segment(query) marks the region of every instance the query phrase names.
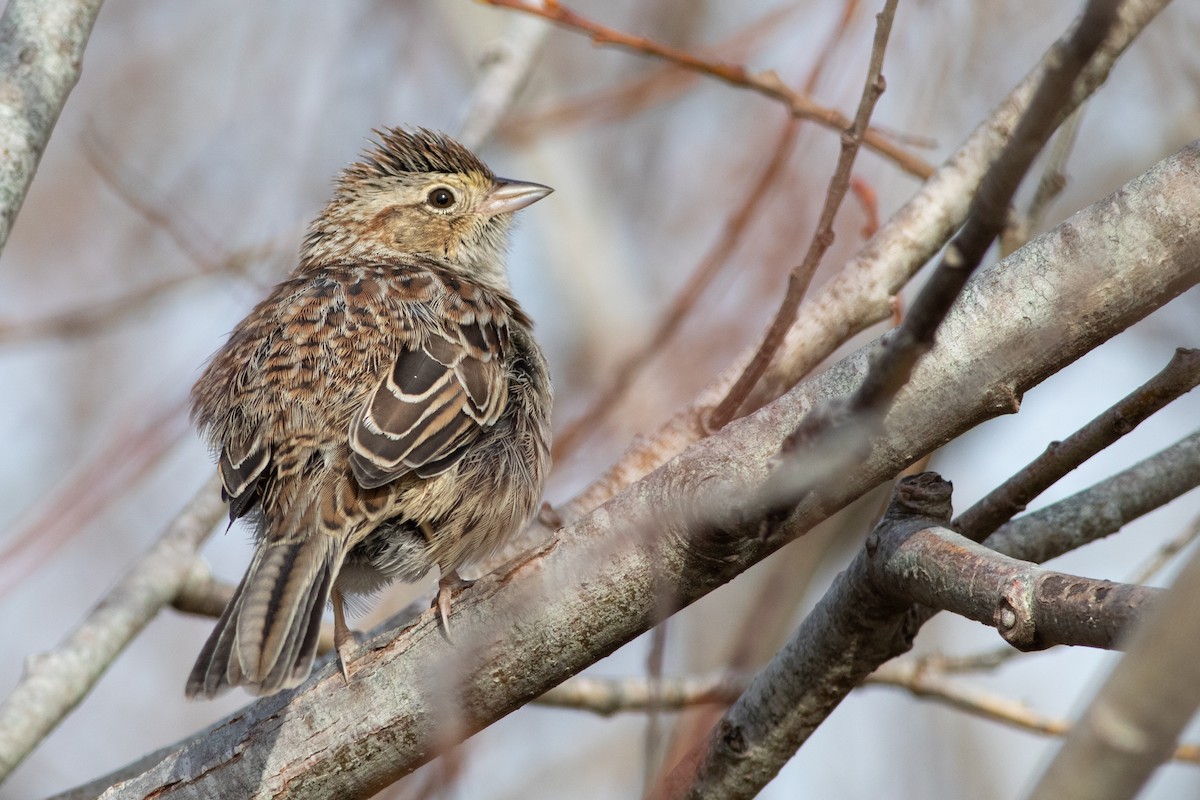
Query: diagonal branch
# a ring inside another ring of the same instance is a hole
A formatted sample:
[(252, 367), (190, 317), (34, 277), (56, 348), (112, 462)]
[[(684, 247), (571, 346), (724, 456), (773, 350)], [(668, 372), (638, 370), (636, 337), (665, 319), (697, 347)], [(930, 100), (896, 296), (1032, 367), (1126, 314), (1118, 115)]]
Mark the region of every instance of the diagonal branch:
[[(888, 439), (847, 470), (830, 495), (799, 504), (793, 516), (767, 541), (754, 536), (762, 520), (745, 516), (735, 499), (760, 492), (767, 476), (766, 462), (808, 409), (863, 379), (867, 347), (758, 412), (735, 422), (500, 571), (483, 577), (457, 600), (455, 641), (447, 642), (431, 613), (401, 631), (383, 631), (360, 649), (349, 687), (328, 662), (297, 690), (261, 700), (176, 747), (151, 768), (108, 792), (108, 800), (153, 795), (163, 800), (223, 793), (266, 798), (286, 787), (290, 797), (366, 797), (649, 629), (672, 609), (684, 606), (712, 591), (899, 470), (912, 459), (1011, 407), (996, 397), (1024, 391), (1200, 280), (1200, 236), (1183, 236), (1200, 200), (1200, 144), (1183, 151), (977, 278), (944, 323), (954, 346), (934, 346), (891, 409)], [(1024, 314), (980, 316), (977, 309), (998, 304), (1022, 308)], [(675, 593), (664, 610), (663, 587)]]
[(178, 591), (189, 574), (196, 552), (225, 512), (215, 478), (209, 481), (181, 512), (153, 548), (143, 555), (79, 626), (56, 649), (29, 657), (21, 680), (0, 706), (0, 780), (7, 776), (59, 721), (79, 703), (119, 653)]
[(55, 124), (70, 92), (79, 78), (83, 54), (102, 0), (9, 0), (0, 19), (0, 151), (5, 155), (0, 161), (0, 250), (3, 250)]
[(838, 160), (828, 188), (815, 232), (804, 260), (790, 272), (785, 295), (757, 351), (724, 398), (711, 413), (706, 423), (709, 430), (718, 430), (733, 419), (752, 388), (759, 380), (777, 353), (786, 333), (794, 324), (800, 304), (825, 253), (834, 241), (834, 221), (848, 190), (853, 167), (876, 104), (886, 86), (882, 72), (884, 57), (896, 10), (897, 0), (887, 0), (882, 11), (877, 15), (877, 25), (863, 91), (853, 124), (843, 132)]
[(1179, 348), (1165, 368), (1149, 381), (1063, 441), (1051, 443), (1044, 453), (956, 518), (953, 526), (975, 541), (983, 541), (1014, 515), (1024, 510), (1027, 504), (1083, 462), (1134, 429), (1147, 418), (1200, 383), (1200, 350)]
[[(1052, 60), (1051, 50), (960, 147), (855, 257), (814, 296), (804, 303), (778, 355), (745, 404), (757, 409), (784, 393), (851, 336), (892, 315), (894, 295), (927, 260), (937, 253), (965, 218), (970, 201), (991, 162), (1006, 143)], [(746, 353), (657, 431), (636, 441), (618, 462), (567, 503), (556, 508), (567, 521), (593, 509), (709, 433), (703, 423), (710, 409), (723, 399), (753, 353)], [(1119, 10), (1120, 20), (1095, 58), (1089, 64), (1061, 112), (1064, 118), (1103, 83), (1118, 58), (1166, 4), (1168, 0), (1123, 0)]]
[[(776, 514), (785, 513), (796, 492), (819, 486), (808, 467), (814, 453), (831, 475), (870, 446), (868, 441), (882, 433), (884, 416), (902, 386), (909, 380), (920, 358), (933, 347), (940, 325), (1004, 225), (1011, 200), (1032, 162), (1052, 133), (1080, 75), (1117, 21), (1117, 0), (1091, 0), (1074, 30), (1053, 46), (1049, 66), (1013, 134), (986, 173), (963, 226), (949, 244), (940, 263), (907, 312), (901, 325), (889, 334), (871, 359), (870, 369), (860, 385), (844, 399), (813, 411), (785, 441), (775, 478)], [(804, 453), (804, 464), (791, 456), (798, 451)]]

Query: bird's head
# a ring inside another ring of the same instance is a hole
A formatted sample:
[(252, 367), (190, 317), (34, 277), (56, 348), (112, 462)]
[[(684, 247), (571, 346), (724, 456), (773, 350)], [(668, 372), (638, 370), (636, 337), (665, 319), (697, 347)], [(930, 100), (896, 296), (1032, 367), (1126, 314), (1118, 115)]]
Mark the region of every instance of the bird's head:
[(553, 191), (540, 184), (498, 178), (475, 154), (447, 136), (427, 130), (377, 129), (378, 144), (340, 174), (334, 198), (310, 227), (301, 254), (301, 270), (337, 261), (385, 260), (415, 255), (443, 260), (474, 280), (506, 289), (505, 253), (513, 214)]

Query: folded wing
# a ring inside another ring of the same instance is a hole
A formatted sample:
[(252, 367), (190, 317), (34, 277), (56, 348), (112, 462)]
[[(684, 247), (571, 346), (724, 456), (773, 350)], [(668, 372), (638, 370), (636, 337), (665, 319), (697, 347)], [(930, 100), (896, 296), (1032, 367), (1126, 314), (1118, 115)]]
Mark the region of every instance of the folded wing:
[(351, 467), (360, 485), (367, 489), (381, 486), (411, 471), (423, 479), (435, 476), (453, 467), (471, 443), (482, 431), (497, 422), (508, 400), (508, 379), (503, 356), (507, 331), (491, 322), (458, 326), (451, 334), (434, 333), (402, 350), (350, 423)]

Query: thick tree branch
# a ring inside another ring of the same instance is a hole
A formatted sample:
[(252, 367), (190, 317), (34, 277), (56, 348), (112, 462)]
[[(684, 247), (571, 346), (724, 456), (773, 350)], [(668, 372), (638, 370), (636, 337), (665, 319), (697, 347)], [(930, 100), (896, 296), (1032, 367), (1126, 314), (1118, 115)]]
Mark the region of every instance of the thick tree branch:
[(70, 92), (79, 78), (84, 49), (101, 5), (101, 0), (9, 0), (0, 20), (0, 151), (4, 156), (0, 161), (0, 251), (4, 247), (55, 124)]
[[(873, 578), (873, 548), (865, 548), (838, 577), (783, 648), (761, 672), (715, 726), (706, 741), (686, 755), (651, 796), (655, 800), (675, 800), (679, 798), (751, 798), (757, 795), (837, 704), (881, 664), (908, 650), (916, 631), (906, 625), (907, 603), (883, 591)], [(904, 537), (922, 528), (949, 523), (951, 485), (929, 472), (898, 482), (891, 502), (871, 537), (884, 530), (887, 537)]]
[[(732, 741), (738, 752), (726, 755), (747, 767), (739, 774), (751, 783), (745, 791), (771, 775), (846, 696), (846, 672), (862, 677), (885, 660), (906, 650), (911, 639), (937, 609), (918, 605), (901, 614), (881, 613), (879, 629), (830, 627), (822, 621), (854, 612), (866, 588), (854, 582), (873, 579), (864, 565), (838, 578), (838, 592), (826, 594), (833, 608), (822, 609), (822, 616), (803, 622), (788, 644), (762, 674), (764, 681), (737, 703), (710, 737), (708, 754)], [(1026, 561), (1043, 561), (1115, 531), (1122, 525), (1200, 484), (1200, 431), (1135, 466), (1030, 517), (1043, 517), (1042, 524), (1022, 525), (1024, 519), (1011, 523), (986, 541), (999, 552)], [(752, 713), (769, 697), (774, 706), (792, 709), (790, 716), (772, 720), (772, 725), (752, 724), (753, 737), (740, 728), (742, 715), (735, 716), (735, 710), (747, 709), (746, 714)], [(694, 778), (700, 754), (696, 752), (678, 766), (664, 797), (680, 796)], [(941, 604), (937, 587), (946, 587), (947, 580), (925, 580), (925, 602)], [(729, 786), (693, 786), (691, 796), (703, 796), (702, 791), (728, 791)], [(893, 652), (886, 645), (895, 638), (897, 627), (906, 634)], [(989, 610), (967, 615), (986, 621), (993, 604), (986, 604)], [(1098, 523), (1094, 508), (1109, 508)], [(921, 563), (919, 571), (933, 571), (935, 566)], [(1051, 520), (1060, 530), (1050, 529), (1044, 521)], [(759, 745), (751, 750), (747, 743), (753, 740)], [(908, 576), (915, 582), (923, 576)], [(787, 730), (771, 730), (774, 725)]]
[[(796, 493), (824, 482), (811, 476), (814, 455), (827, 474), (835, 475), (869, 446), (869, 441), (883, 432), (883, 418), (897, 393), (910, 378), (920, 358), (932, 347), (943, 319), (1005, 224), (1011, 200), (1037, 154), (1050, 137), (1079, 77), (1116, 21), (1117, 0), (1091, 0), (1073, 32), (1052, 47), (1048, 67), (1025, 113), (1020, 117), (1012, 136), (989, 168), (972, 202), (964, 225), (947, 247), (944, 257), (907, 312), (901, 325), (883, 339), (883, 345), (873, 354), (867, 375), (854, 392), (809, 414), (784, 443), (768, 500), (775, 514), (784, 514)], [(804, 454), (802, 462), (792, 456), (798, 450)]]
[(951, 530), (939, 527), (922, 529), (900, 539), (877, 530), (866, 544), (874, 569), (871, 579), (894, 597), (957, 614), (996, 628), (1006, 641), (1020, 650), (1038, 650), (1061, 644), (1111, 649), (1162, 593), (1160, 589), (1068, 575), (1000, 554)]
[[(670, 610), (689, 604), (741, 572), (912, 461), (983, 420), (1011, 409), (1011, 399), (1200, 280), (1200, 236), (1185, 236), (1200, 199), (1200, 146), (1193, 145), (976, 278), (945, 321), (945, 340), (925, 357), (889, 412), (888, 437), (852, 466), (828, 496), (802, 502), (777, 535), (765, 540), (755, 535), (761, 520), (742, 517), (730, 501), (761, 490), (771, 455), (812, 405), (853, 389), (864, 373), (868, 351), (861, 350), (754, 415), (736, 421), (512, 564), (479, 580), (456, 600), (454, 643), (447, 642), (431, 613), (399, 632), (388, 631), (367, 642), (353, 662), (354, 677), (348, 687), (329, 663), (297, 690), (262, 700), (181, 745), (145, 773), (114, 788), (107, 797), (204, 797), (216, 787), (245, 797), (268, 797), (286, 787), (291, 798), (368, 796), (478, 729), (517, 708), (652, 627)], [(996, 306), (1011, 310), (1004, 314), (980, 313)]]

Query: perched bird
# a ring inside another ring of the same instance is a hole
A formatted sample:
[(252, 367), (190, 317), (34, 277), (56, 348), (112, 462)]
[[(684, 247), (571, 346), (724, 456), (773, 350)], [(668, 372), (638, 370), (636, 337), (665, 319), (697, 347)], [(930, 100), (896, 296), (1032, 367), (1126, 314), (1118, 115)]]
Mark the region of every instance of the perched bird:
[(336, 644), (344, 671), (353, 639), (344, 621), (344, 595), (370, 593), (394, 579), (417, 580), (436, 564), (440, 572), (437, 605), (446, 626), (460, 566), (491, 554), (530, 519), (540, 500), (549, 461), (549, 416), (552, 397), (546, 363), (531, 333), (531, 321), (511, 294), (504, 258), (514, 213), (553, 191), (539, 184), (500, 179), (468, 149), (444, 135), (425, 130), (377, 130), (378, 144), (340, 174), (333, 198), (309, 228), (296, 269), (234, 329), (227, 343), (214, 355), (192, 392), (192, 417), (216, 453), (231, 520), (246, 515), (256, 524), (257, 545), (245, 576), (204, 646), (187, 682), (186, 695), (211, 697), (229, 685), (266, 695), (302, 682), (311, 670), (324, 608), (333, 601)]

